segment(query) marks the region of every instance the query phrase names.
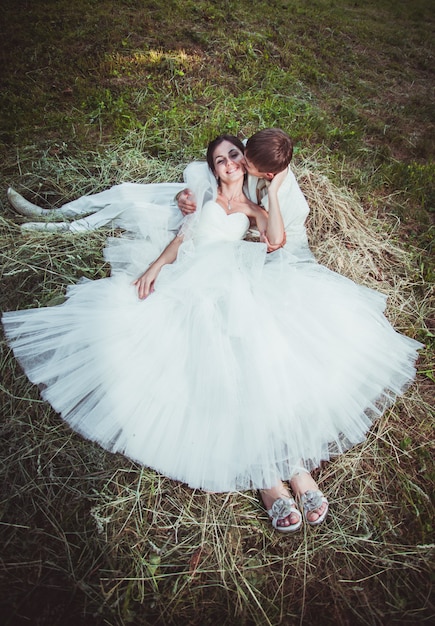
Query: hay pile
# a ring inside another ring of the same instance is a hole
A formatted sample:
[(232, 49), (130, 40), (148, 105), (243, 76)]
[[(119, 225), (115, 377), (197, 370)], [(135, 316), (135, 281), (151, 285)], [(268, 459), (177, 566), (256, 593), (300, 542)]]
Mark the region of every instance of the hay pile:
[[(432, 613), (430, 575), (433, 552), (431, 480), (433, 450), (429, 379), (421, 374), (414, 386), (374, 427), (365, 442), (320, 470), (317, 476), (330, 501), (331, 511), (326, 525), (288, 537), (273, 532), (255, 493), (209, 494), (194, 491), (103, 450), (70, 431), (27, 380), (2, 341), (1, 426), (2, 539), (1, 612), (8, 624), (40, 624), (183, 625), (374, 624), (414, 624), (428, 620)], [(430, 308), (430, 292), (417, 285), (410, 255), (395, 242), (395, 233), (374, 218), (367, 216), (350, 192), (336, 188), (314, 163), (302, 161), (294, 169), (312, 210), (308, 226), (311, 245), (319, 261), (357, 281), (389, 294), (388, 316), (398, 329), (420, 339)], [(18, 222), (4, 203), (0, 226), (2, 308), (6, 310), (56, 303), (68, 285), (82, 276), (97, 278), (109, 273), (101, 254), (107, 231), (84, 234), (21, 234)], [(86, 192), (97, 191), (123, 180), (180, 180), (181, 168), (142, 157), (139, 152), (124, 152), (91, 167), (47, 156), (20, 180), (0, 182), (12, 183), (34, 202), (56, 204)], [(48, 196), (36, 191), (41, 181)], [(423, 354), (423, 369), (428, 368), (427, 353)]]

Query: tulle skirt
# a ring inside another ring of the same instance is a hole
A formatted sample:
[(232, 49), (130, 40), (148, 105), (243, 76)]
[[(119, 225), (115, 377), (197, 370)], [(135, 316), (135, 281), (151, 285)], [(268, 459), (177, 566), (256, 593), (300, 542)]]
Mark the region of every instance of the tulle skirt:
[(176, 263), (163, 267), (154, 294), (140, 302), (131, 280), (155, 258), (157, 248), (165, 243), (163, 235), (159, 245), (152, 241), (122, 239), (109, 241), (106, 253), (116, 270), (110, 278), (94, 281), (84, 280), (68, 289), (66, 302), (58, 306), (6, 313), (3, 317), (6, 336), (30, 380), (40, 386), (42, 395), (75, 431), (113, 452), (117, 452), (195, 488), (218, 491), (271, 487), (279, 478), (289, 478), (297, 465), (310, 469), (363, 440), (372, 423), (414, 379), (418, 342), (397, 333), (384, 317), (385, 297), (314, 263), (296, 263), (284, 254), (266, 255), (265, 245), (242, 241), (197, 245), (190, 241), (182, 245)]

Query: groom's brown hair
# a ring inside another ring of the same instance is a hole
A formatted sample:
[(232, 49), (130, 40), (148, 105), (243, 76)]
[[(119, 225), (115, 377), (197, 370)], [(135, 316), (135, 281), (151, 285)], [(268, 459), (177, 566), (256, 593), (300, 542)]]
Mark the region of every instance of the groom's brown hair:
[(249, 138), (246, 144), (245, 156), (255, 167), (260, 172), (277, 174), (287, 168), (292, 158), (293, 152), (293, 143), (290, 137), (282, 130), (278, 128), (268, 128), (257, 132)]

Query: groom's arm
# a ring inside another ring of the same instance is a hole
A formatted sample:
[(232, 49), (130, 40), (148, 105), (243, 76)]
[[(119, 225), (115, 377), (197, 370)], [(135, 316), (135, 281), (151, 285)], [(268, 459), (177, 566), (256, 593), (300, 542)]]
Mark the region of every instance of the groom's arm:
[(206, 201), (215, 199), (217, 191), (217, 185), (216, 180), (205, 161), (194, 161), (187, 165), (183, 173), (183, 177), (187, 187), (181, 191), (176, 199), (176, 203), (183, 215), (188, 215), (195, 212), (199, 208), (201, 208)]
[(176, 194), (175, 199), (178, 207), (184, 216), (191, 214), (195, 212), (197, 208), (193, 192), (186, 188)]

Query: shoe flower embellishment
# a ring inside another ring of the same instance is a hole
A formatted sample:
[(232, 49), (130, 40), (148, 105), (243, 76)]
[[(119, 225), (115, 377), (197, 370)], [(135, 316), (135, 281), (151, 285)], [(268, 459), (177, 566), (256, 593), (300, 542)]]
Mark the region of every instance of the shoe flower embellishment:
[(322, 497), (322, 493), (319, 491), (308, 491), (302, 495), (301, 499), (304, 507), (306, 511), (310, 512), (315, 510), (321, 507), (323, 503)]
[(292, 500), (289, 498), (279, 498), (275, 500), (270, 510), (270, 515), (274, 520), (283, 519), (289, 515), (292, 511)]

